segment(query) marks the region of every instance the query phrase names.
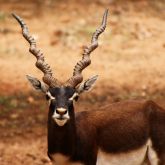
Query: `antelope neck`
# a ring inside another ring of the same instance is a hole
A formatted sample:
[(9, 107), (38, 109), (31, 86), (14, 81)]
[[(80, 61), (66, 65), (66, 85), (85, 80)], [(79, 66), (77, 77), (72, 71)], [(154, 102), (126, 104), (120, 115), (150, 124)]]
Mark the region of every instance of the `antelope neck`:
[[(51, 119), (51, 113), (50, 113), (49, 112), (48, 121), (48, 153), (51, 154), (60, 153), (71, 157), (73, 154), (75, 149), (76, 141), (76, 129), (75, 120), (74, 109), (73, 105), (69, 107), (69, 111), (72, 112), (72, 116), (70, 119), (64, 126), (60, 127)], [(51, 112), (51, 109), (50, 111)]]

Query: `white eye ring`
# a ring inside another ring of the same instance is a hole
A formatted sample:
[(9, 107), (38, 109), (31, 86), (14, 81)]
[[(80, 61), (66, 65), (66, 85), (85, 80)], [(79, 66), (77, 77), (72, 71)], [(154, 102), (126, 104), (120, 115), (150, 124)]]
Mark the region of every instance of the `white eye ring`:
[(69, 101), (72, 101), (78, 96), (80, 95), (76, 92), (71, 96), (73, 97), (69, 98)]
[(46, 93), (47, 95), (50, 99), (51, 100), (55, 100), (55, 96), (54, 98), (48, 90)]

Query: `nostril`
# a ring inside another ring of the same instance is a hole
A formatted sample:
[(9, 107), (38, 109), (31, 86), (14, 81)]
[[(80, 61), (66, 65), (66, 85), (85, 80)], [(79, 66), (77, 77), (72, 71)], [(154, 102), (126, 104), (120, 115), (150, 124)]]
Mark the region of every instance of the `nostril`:
[(58, 111), (57, 109), (57, 114), (62, 115), (66, 114), (68, 112), (66, 111)]
[(63, 113), (66, 114), (68, 112), (66, 111)]
[(61, 114), (60, 113), (57, 109), (56, 112), (57, 114)]

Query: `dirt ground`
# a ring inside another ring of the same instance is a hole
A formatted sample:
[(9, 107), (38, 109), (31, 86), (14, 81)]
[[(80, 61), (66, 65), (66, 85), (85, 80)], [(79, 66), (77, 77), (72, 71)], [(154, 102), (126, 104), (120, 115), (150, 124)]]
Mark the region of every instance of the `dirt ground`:
[(164, 66), (165, 58), (164, 54), (165, 50), (165, 2), (160, 0), (134, 0), (130, 1), (114, 0), (84, 0), (78, 1), (74, 0), (60, 1), (47, 0), (43, 1), (39, 0), (34, 1), (30, 0), (21, 1), (17, 0), (0, 0), (0, 73), (1, 77), (0, 82), (0, 165), (46, 165), (50, 164), (47, 154), (46, 129), (48, 104), (44, 101), (44, 96), (32, 90), (25, 77), (26, 74), (33, 75), (41, 79), (43, 74), (35, 68), (35, 58), (28, 52), (29, 46), (22, 36), (20, 27), (16, 21), (12, 18), (11, 13), (13, 12), (23, 17), (27, 24), (32, 35), (36, 38), (38, 46), (44, 53), (46, 60), (51, 66), (54, 72), (55, 77), (62, 81), (66, 81), (72, 74), (74, 65), (81, 57), (83, 46), (89, 44), (92, 34), (99, 25), (105, 9), (108, 8), (110, 13), (108, 19), (107, 27), (105, 32), (99, 39), (100, 46), (91, 54), (92, 64), (83, 73), (85, 79), (93, 75), (99, 74), (99, 79), (96, 85), (92, 91), (83, 95), (76, 105), (77, 110), (89, 109), (92, 105), (94, 109), (105, 104), (127, 99), (152, 99), (158, 102), (160, 105), (165, 107), (164, 96), (165, 98), (165, 68)]

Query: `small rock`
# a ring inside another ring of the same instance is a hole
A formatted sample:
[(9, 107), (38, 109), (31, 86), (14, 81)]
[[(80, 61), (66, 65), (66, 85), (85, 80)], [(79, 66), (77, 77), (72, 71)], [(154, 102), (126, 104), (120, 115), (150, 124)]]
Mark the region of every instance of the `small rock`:
[(10, 106), (15, 107), (19, 106), (18, 105), (18, 100), (16, 99), (12, 99), (10, 102)]
[(36, 158), (36, 156), (30, 153), (27, 153), (26, 156), (31, 157), (34, 161)]
[(30, 95), (27, 99), (29, 103), (34, 103), (34, 98), (31, 96)]
[(44, 157), (42, 159), (41, 157), (41, 162), (44, 163), (49, 163), (50, 161), (48, 158)]
[(10, 117), (12, 119), (16, 119), (20, 116), (19, 115), (15, 113), (16, 114), (11, 114)]
[(53, 34), (58, 37), (61, 37), (62, 36), (64, 32), (61, 30), (59, 29), (55, 31), (54, 30)]

